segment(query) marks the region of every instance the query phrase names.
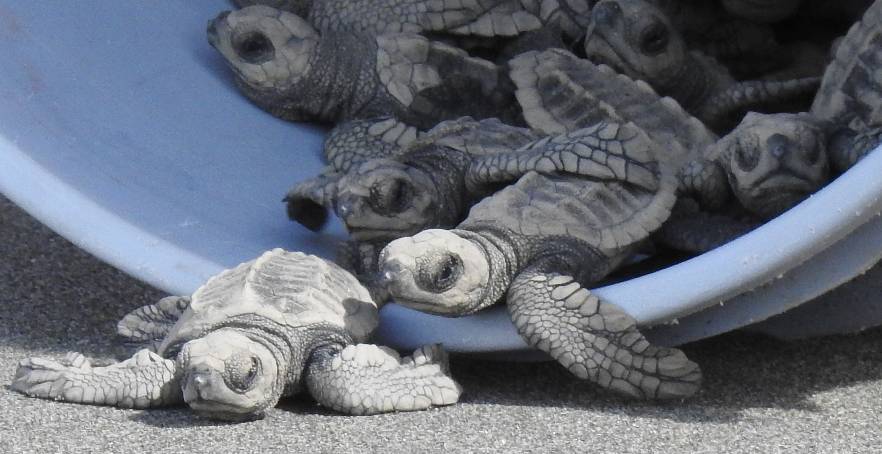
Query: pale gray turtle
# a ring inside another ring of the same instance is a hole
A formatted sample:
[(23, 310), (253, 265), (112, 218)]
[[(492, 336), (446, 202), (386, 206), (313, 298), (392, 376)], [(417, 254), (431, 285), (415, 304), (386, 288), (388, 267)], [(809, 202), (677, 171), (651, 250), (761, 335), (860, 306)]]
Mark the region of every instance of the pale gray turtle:
[(823, 129), (818, 122), (806, 115), (749, 113), (737, 128), (721, 139), (685, 111), (671, 98), (661, 97), (645, 82), (633, 80), (603, 65), (596, 65), (558, 48), (542, 52), (525, 53), (510, 62), (510, 76), (517, 87), (516, 95), (523, 109), (524, 118), (531, 127), (548, 134), (557, 134), (582, 128), (603, 119), (633, 122), (663, 147), (663, 159), (679, 170), (680, 194), (697, 198), (704, 209), (719, 210), (734, 195), (743, 207), (760, 219), (773, 217), (807, 197), (827, 181), (828, 168)]
[(861, 20), (854, 24), (837, 46), (834, 59), (825, 73), (819, 90), (811, 107), (810, 113), (826, 124), (829, 131), (829, 149), (834, 167), (840, 171), (846, 170), (882, 143), (882, 0), (877, 0), (867, 10)]
[(607, 137), (620, 127), (601, 123), (563, 134), (543, 137), (531, 130), (504, 125), (496, 120), (477, 121), (466, 118), (443, 123), (424, 137), (412, 143), (406, 152), (393, 158), (367, 161), (336, 179), (323, 176), (296, 186), (287, 197), (291, 217), (307, 226), (319, 226), (330, 207), (342, 219), (353, 240), (342, 245), (338, 252), (338, 261), (359, 276), (378, 299), (385, 299), (374, 281), (377, 253), (391, 240), (430, 228), (453, 227), (464, 219), (472, 205), (498, 188), (515, 181), (529, 170), (558, 174), (563, 173), (596, 180), (617, 179), (639, 184), (649, 177), (637, 167), (625, 176), (619, 170), (624, 161), (607, 148)]
[(140, 408), (186, 403), (197, 412), (213, 418), (236, 421), (258, 418), (281, 398), (305, 389), (321, 404), (345, 413), (362, 414), (423, 409), (456, 402), (461, 388), (447, 375), (445, 354), (439, 346), (423, 347), (404, 359), (388, 348), (364, 344), (378, 324), (377, 306), (356, 279), (336, 265), (315, 256), (275, 249), (210, 279), (190, 297), (169, 297), (129, 313), (118, 324), (119, 334), (145, 347), (125, 362), (95, 367), (80, 354), (72, 354), (60, 362), (39, 358), (24, 359), (20, 363), (11, 387), (28, 395), (70, 402)]
[(511, 87), (502, 68), (488, 61), (471, 57), (463, 50), (410, 33), (371, 35), (354, 32), (321, 34), (305, 21), (294, 14), (264, 6), (252, 6), (236, 11), (222, 13), (208, 25), (208, 40), (223, 56), (233, 71), (236, 83), (249, 99), (272, 114), (288, 120), (331, 122), (387, 116), (391, 115), (417, 127), (430, 128), (441, 120), (470, 115), (477, 117), (499, 117), (515, 123), (519, 121)]
[(699, 52), (688, 50), (682, 38), (660, 10), (643, 0), (601, 0), (592, 11), (592, 20), (585, 39), (585, 51), (588, 58), (609, 65), (632, 78), (648, 82), (660, 95), (673, 97), (687, 110), (715, 130), (722, 131), (736, 124), (748, 110), (789, 110), (787, 103), (796, 103), (813, 95), (820, 81), (820, 77), (810, 77), (781, 81), (754, 80), (737, 82), (722, 65), (712, 58)]
[[(381, 252), (380, 263), (383, 282), (395, 302), (420, 311), (454, 317), (470, 314), (504, 300), (518, 333), (531, 345), (547, 353), (577, 376), (626, 395), (641, 398), (682, 398), (697, 392), (701, 378), (700, 369), (679, 350), (651, 345), (639, 331), (635, 319), (611, 302), (603, 301), (584, 287), (604, 277), (634, 251), (635, 246), (666, 220), (675, 201), (676, 180), (672, 171), (656, 158), (658, 145), (633, 125), (610, 125), (606, 128), (605, 147), (620, 157), (617, 167), (623, 177), (637, 170), (654, 178), (638, 185), (616, 180), (596, 181), (576, 176), (528, 172), (515, 183), (482, 200), (470, 210), (468, 217), (453, 230), (430, 229), (392, 242)], [(562, 162), (578, 162), (578, 158), (562, 155)]]

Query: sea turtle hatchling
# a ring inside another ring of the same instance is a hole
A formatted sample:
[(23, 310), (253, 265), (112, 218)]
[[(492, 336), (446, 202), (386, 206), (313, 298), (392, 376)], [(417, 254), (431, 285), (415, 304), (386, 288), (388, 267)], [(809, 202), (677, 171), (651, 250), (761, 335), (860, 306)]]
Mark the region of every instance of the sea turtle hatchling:
[[(518, 333), (531, 345), (549, 354), (576, 376), (629, 396), (641, 398), (680, 398), (694, 394), (699, 387), (702, 372), (681, 350), (652, 346), (638, 329), (633, 318), (617, 306), (601, 299), (583, 287), (604, 277), (634, 251), (634, 247), (666, 220), (675, 201), (676, 182), (673, 172), (658, 161), (623, 166), (625, 173), (639, 169), (654, 176), (653, 185), (640, 186), (620, 181), (595, 181), (575, 176), (527, 172), (521, 179), (477, 203), (466, 219), (453, 230), (429, 229), (412, 236), (394, 240), (381, 251), (380, 266), (383, 283), (395, 302), (420, 311), (454, 317), (470, 314), (504, 300)], [(656, 144), (634, 126), (607, 130), (607, 146), (621, 155), (655, 155)]]
[(305, 19), (320, 31), (351, 31), (375, 33), (398, 32), (407, 32), (490, 38), (510, 38), (548, 26), (558, 28), (572, 40), (580, 39), (590, 18), (590, 8), (597, 0), (356, 0), (234, 0), (238, 6), (264, 5), (292, 12)]
[(578, 129), (602, 120), (633, 122), (664, 148), (663, 158), (679, 170), (680, 194), (697, 198), (705, 209), (718, 210), (734, 195), (744, 209), (764, 220), (779, 214), (807, 197), (825, 183), (829, 176), (824, 130), (818, 121), (806, 114), (765, 114), (749, 113), (737, 127), (723, 138), (719, 138), (699, 121), (684, 111), (675, 100), (660, 96), (645, 82), (632, 80), (604, 65), (597, 65), (560, 49), (552, 49), (542, 52), (525, 53), (510, 62), (510, 76), (517, 87), (516, 96), (523, 109), (524, 118), (531, 127), (547, 134), (557, 134)]
[(169, 297), (130, 312), (118, 324), (119, 334), (144, 347), (128, 360), (105, 366), (93, 366), (81, 354), (72, 354), (60, 362), (39, 358), (21, 360), (11, 388), (32, 396), (72, 402), (133, 408), (147, 408), (186, 402), (195, 411), (212, 418), (237, 421), (258, 418), (281, 398), (305, 388), (320, 404), (345, 413), (362, 414), (423, 409), (457, 402), (461, 388), (447, 375), (445, 354), (439, 346), (423, 347), (404, 359), (388, 348), (364, 343), (378, 324), (377, 306), (356, 279), (333, 263), (311, 255), (275, 249), (211, 278), (190, 297)]
[(644, 0), (603, 0), (594, 7), (585, 42), (585, 53), (589, 59), (609, 65), (633, 79), (646, 81), (661, 95), (674, 98), (689, 112), (716, 131), (723, 131), (736, 124), (748, 110), (775, 110), (813, 95), (820, 81), (820, 77), (808, 77), (789, 80), (762, 80), (736, 81), (720, 63), (700, 52), (688, 50), (682, 38), (673, 27), (668, 18), (657, 8)]
[(373, 35), (354, 32), (321, 34), (301, 18), (291, 13), (266, 6), (252, 6), (231, 12), (223, 12), (208, 24), (208, 41), (219, 51), (233, 71), (236, 83), (250, 100), (273, 115), (293, 121), (312, 121), (338, 123), (347, 120), (392, 116), (417, 127), (428, 129), (443, 120), (469, 115), (481, 118), (500, 117), (511, 123), (520, 122), (510, 86), (502, 68), (488, 61), (470, 56), (463, 50), (410, 33), (396, 33)]

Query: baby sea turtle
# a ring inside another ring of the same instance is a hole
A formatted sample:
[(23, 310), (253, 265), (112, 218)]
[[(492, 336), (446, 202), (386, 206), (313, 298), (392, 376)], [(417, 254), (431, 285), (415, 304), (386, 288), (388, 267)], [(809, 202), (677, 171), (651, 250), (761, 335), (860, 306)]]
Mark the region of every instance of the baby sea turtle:
[(737, 82), (717, 60), (696, 51), (689, 51), (681, 37), (664, 14), (652, 5), (642, 0), (603, 0), (594, 7), (585, 42), (585, 52), (589, 59), (608, 64), (632, 78), (648, 82), (660, 95), (673, 97), (688, 111), (716, 130), (723, 130), (737, 123), (747, 110), (778, 109), (782, 103), (798, 101), (813, 94), (821, 80), (817, 77), (810, 77), (778, 81), (754, 80)]
[(603, 65), (596, 65), (558, 48), (542, 52), (526, 53), (511, 61), (511, 77), (517, 87), (516, 95), (523, 109), (524, 118), (530, 126), (547, 134), (555, 134), (582, 128), (603, 119), (633, 122), (663, 147), (663, 159), (679, 170), (680, 194), (698, 198), (706, 209), (719, 209), (734, 195), (743, 207), (761, 219), (768, 219), (794, 205), (822, 186), (829, 176), (823, 129), (818, 122), (806, 115), (784, 114), (748, 114), (738, 127), (721, 139), (681, 108), (676, 101), (659, 95), (643, 81), (635, 81)]
[[(364, 241), (412, 234), (430, 226), (452, 226), (462, 220), (464, 213), (478, 195), (469, 195), (464, 180), (469, 165), (479, 157), (513, 150), (539, 139), (540, 135), (528, 129), (507, 125), (496, 119), (475, 120), (471, 116), (443, 122), (385, 158), (363, 159), (364, 153), (336, 151), (337, 155), (349, 157), (343, 165), (336, 165), (318, 178), (305, 181), (294, 187), (286, 197), (290, 217), (314, 230), (321, 227), (326, 218), (326, 209), (333, 209), (344, 222), (353, 238)], [(362, 150), (381, 139), (367, 128), (364, 134), (352, 135), (346, 143), (348, 150)]]
[(423, 409), (457, 402), (461, 388), (447, 375), (445, 354), (439, 346), (423, 347), (404, 359), (388, 348), (360, 343), (366, 341), (378, 324), (377, 306), (356, 279), (336, 265), (315, 256), (276, 249), (211, 278), (190, 297), (169, 297), (129, 313), (118, 324), (119, 334), (144, 347), (126, 361), (94, 368), (82, 355), (73, 354), (61, 362), (38, 358), (24, 359), (19, 365), (12, 388), (28, 395), (71, 402), (134, 408), (156, 407), (186, 402), (193, 410), (212, 418), (237, 421), (258, 418), (281, 398), (305, 388), (320, 404), (345, 413), (362, 414)]
[(238, 6), (264, 5), (292, 12), (305, 19), (319, 31), (351, 31), (375, 33), (400, 32), (443, 34), (489, 38), (512, 37), (548, 26), (559, 28), (572, 39), (578, 39), (583, 33), (590, 17), (590, 9), (595, 0), (395, 0), (324, 0), (320, 1), (304, 0), (235, 0)]
[(502, 68), (488, 61), (471, 57), (463, 50), (410, 33), (372, 35), (354, 32), (321, 34), (305, 21), (294, 14), (264, 6), (252, 6), (237, 11), (221, 13), (208, 27), (208, 41), (222, 54), (233, 71), (236, 82), (245, 95), (256, 104), (276, 116), (293, 121), (341, 122), (346, 120), (393, 116), (417, 127), (430, 128), (439, 121), (469, 115), (480, 117), (498, 117), (517, 123), (518, 115), (510, 86)]
[(637, 185), (616, 180), (596, 181), (571, 175), (527, 173), (515, 183), (482, 200), (471, 209), (465, 221), (452, 230), (431, 229), (393, 241), (381, 252), (380, 263), (383, 282), (395, 302), (414, 309), (446, 316), (462, 316), (505, 301), (517, 331), (531, 345), (551, 355), (575, 375), (629, 396), (644, 398), (682, 398), (697, 392), (701, 378), (700, 370), (681, 350), (652, 346), (638, 330), (635, 320), (620, 308), (595, 296), (583, 286), (600, 280), (633, 251), (635, 245), (666, 221), (675, 200), (676, 181), (673, 173), (657, 160), (630, 159), (634, 156), (656, 156), (656, 144), (634, 125), (607, 125), (604, 146), (621, 159), (622, 176), (636, 171), (653, 177), (652, 184)]
[(829, 149), (834, 167), (840, 171), (846, 170), (882, 143), (882, 43), (882, 0), (877, 0), (867, 10), (861, 20), (853, 25), (836, 49), (835, 58), (826, 71), (810, 111), (813, 116), (824, 122), (829, 130)]

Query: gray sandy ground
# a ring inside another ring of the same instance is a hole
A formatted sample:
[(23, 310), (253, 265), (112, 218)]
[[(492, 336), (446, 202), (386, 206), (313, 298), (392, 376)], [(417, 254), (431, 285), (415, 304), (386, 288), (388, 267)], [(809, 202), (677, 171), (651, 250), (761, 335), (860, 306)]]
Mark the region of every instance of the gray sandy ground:
[(323, 409), (306, 399), (286, 402), (261, 421), (235, 425), (221, 424), (196, 417), (185, 409), (137, 411), (59, 403), (23, 397), (7, 388), (19, 359), (32, 355), (61, 356), (70, 349), (108, 358), (119, 351), (113, 330), (117, 319), (132, 308), (155, 301), (164, 294), (105, 265), (46, 229), (0, 196), (0, 452), (412, 452), (582, 452), (603, 453), (692, 452), (880, 452), (882, 438), (879, 411), (882, 406), (882, 328), (851, 335), (789, 343), (747, 334), (731, 334), (686, 346), (686, 352), (703, 366), (706, 382), (700, 396), (687, 402), (658, 404), (623, 401), (575, 379), (554, 363), (501, 363), (454, 357), (451, 369), (466, 390), (460, 405), (424, 412), (361, 417), (342, 416)]

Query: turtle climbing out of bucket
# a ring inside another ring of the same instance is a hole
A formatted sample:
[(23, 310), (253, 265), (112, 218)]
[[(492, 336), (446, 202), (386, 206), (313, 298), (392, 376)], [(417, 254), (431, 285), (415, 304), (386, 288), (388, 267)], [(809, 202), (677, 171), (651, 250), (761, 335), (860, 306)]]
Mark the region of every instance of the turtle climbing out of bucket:
[(736, 81), (722, 65), (714, 59), (699, 52), (688, 50), (683, 40), (663, 13), (651, 4), (642, 0), (601, 0), (592, 11), (592, 21), (588, 28), (584, 46), (587, 57), (594, 61), (607, 64), (634, 79), (647, 81), (661, 96), (669, 96), (676, 100), (689, 112), (716, 131), (724, 131), (738, 123), (747, 111), (785, 111), (802, 101), (809, 103), (820, 81), (820, 76), (776, 81), (760, 80)]
[(837, 47), (834, 59), (825, 72), (820, 87), (811, 107), (810, 114), (824, 123), (828, 131), (828, 146), (833, 166), (837, 171), (845, 171), (882, 143), (882, 71), (882, 1), (876, 0), (867, 10), (861, 20), (853, 25)]
[(304, 389), (322, 405), (344, 413), (361, 414), (416, 410), (457, 402), (461, 388), (448, 374), (445, 352), (438, 345), (422, 347), (404, 359), (390, 349), (365, 343), (378, 324), (377, 306), (356, 279), (336, 265), (315, 256), (276, 249), (211, 278), (190, 297), (169, 297), (130, 312), (118, 324), (119, 334), (142, 347), (131, 359), (104, 366), (94, 366), (80, 353), (69, 354), (62, 362), (39, 358), (21, 360), (11, 388), (31, 396), (77, 403), (136, 408), (146, 408), (186, 403), (198, 413), (216, 419), (239, 421), (259, 418), (281, 398)]
[(824, 129), (816, 119), (806, 114), (765, 114), (749, 113), (734, 130), (721, 139), (671, 98), (659, 96), (646, 82), (634, 80), (604, 65), (598, 65), (558, 48), (545, 51), (525, 53), (510, 62), (510, 76), (517, 87), (516, 95), (528, 125), (547, 134), (558, 134), (579, 129), (603, 120), (631, 122), (661, 146), (660, 158), (677, 169), (679, 183), (678, 196), (683, 204), (659, 231), (663, 243), (691, 252), (702, 252), (734, 239), (803, 200), (828, 182), (828, 161)]
[[(477, 203), (462, 223), (452, 230), (431, 229), (393, 241), (380, 252), (381, 281), (395, 302), (420, 311), (454, 317), (470, 314), (504, 301), (519, 334), (531, 345), (549, 354), (573, 374), (625, 395), (640, 398), (682, 398), (694, 394), (700, 386), (701, 372), (680, 350), (651, 345), (638, 329), (635, 319), (616, 305), (598, 298), (584, 287), (603, 278), (632, 253), (639, 243), (666, 220), (675, 202), (677, 186), (675, 172), (658, 159), (658, 145), (632, 124), (607, 124), (601, 139), (617, 178), (594, 180), (561, 172), (542, 174), (530, 170), (521, 179)], [(562, 153), (561, 160), (543, 159), (546, 164), (577, 167), (582, 158), (572, 153)], [(517, 155), (500, 158), (496, 167), (503, 169), (522, 160)]]
[(264, 6), (252, 6), (240, 10), (222, 13), (208, 24), (208, 40), (223, 56), (233, 71), (235, 81), (246, 97), (271, 114), (292, 121), (313, 121), (337, 123), (348, 120), (393, 116), (413, 126), (428, 129), (440, 121), (468, 115), (480, 118), (498, 117), (510, 123), (521, 123), (510, 83), (504, 75), (504, 69), (488, 61), (470, 56), (463, 50), (411, 33), (394, 33), (375, 35), (354, 32), (321, 34), (303, 19), (291, 13)]

